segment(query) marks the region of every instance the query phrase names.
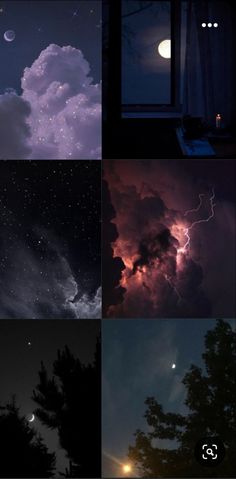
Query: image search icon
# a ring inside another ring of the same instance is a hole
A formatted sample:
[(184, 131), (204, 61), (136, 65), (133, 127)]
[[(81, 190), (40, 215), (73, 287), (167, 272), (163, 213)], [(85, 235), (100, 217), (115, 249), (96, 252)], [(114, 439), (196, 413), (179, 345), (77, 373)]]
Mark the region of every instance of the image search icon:
[(212, 460), (216, 460), (217, 458), (217, 452), (218, 448), (216, 444), (212, 444), (212, 447), (208, 447), (207, 443), (202, 446), (203, 454), (202, 452), (202, 457), (204, 460), (208, 460), (209, 456), (212, 456)]
[(195, 447), (195, 452), (194, 450), (196, 460), (202, 465), (206, 467), (213, 467), (219, 465), (223, 460), (225, 456), (225, 447), (223, 442), (220, 438), (216, 437), (207, 437), (200, 439), (197, 443)]

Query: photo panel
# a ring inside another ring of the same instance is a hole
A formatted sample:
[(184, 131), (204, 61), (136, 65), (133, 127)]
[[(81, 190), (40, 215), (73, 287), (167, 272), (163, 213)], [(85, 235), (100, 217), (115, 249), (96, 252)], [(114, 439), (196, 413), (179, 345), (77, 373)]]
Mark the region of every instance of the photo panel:
[(0, 62), (4, 67), (1, 72), (0, 87), (0, 160), (30, 160), (101, 159), (101, 117), (102, 37), (102, 2), (98, 0), (59, 1), (49, 0), (15, 0), (0, 2), (0, 33), (1, 41)]
[(103, 123), (103, 158), (181, 158), (191, 157), (207, 158), (235, 158), (236, 152), (236, 65), (234, 59), (236, 55), (236, 42), (235, 27), (236, 13), (232, 0), (203, 0), (191, 1), (183, 0), (155, 1), (123, 0), (106, 0), (104, 4), (103, 65), (103, 96), (104, 100)]
[(0, 213), (1, 217), (0, 246), (0, 319), (88, 319), (101, 317), (101, 162), (95, 161), (42, 161), (25, 161), (0, 162)]
[(103, 202), (103, 242), (102, 246), (103, 284), (103, 317), (118, 318), (235, 318), (236, 239), (235, 235), (236, 173), (236, 163), (231, 160), (217, 160), (213, 162), (204, 160), (181, 161), (177, 160), (104, 160)]
[(102, 385), (102, 477), (107, 478), (136, 477), (149, 478), (206, 478), (234, 478), (236, 465), (235, 444), (236, 403), (234, 394), (236, 377), (236, 320), (213, 320), (154, 320), (140, 319), (132, 322), (125, 320), (114, 321), (105, 319), (102, 324)]
[(0, 478), (37, 478), (56, 477), (99, 478), (101, 474), (101, 398), (100, 320), (68, 321), (40, 321), (26, 320), (21, 322), (14, 320), (0, 320), (0, 371), (1, 381), (0, 404), (0, 443), (1, 447)]

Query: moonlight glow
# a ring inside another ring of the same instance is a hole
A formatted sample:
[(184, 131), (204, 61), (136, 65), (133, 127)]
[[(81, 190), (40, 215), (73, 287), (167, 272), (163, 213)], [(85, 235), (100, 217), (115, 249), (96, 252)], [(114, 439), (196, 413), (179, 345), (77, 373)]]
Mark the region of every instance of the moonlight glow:
[(14, 41), (15, 37), (15, 32), (13, 30), (9, 30), (4, 33), (4, 37), (5, 41), (10, 42)]
[(35, 415), (33, 414), (31, 414), (31, 416), (28, 420), (31, 424), (35, 419)]
[(160, 42), (160, 44), (158, 46), (158, 51), (160, 56), (166, 59), (170, 59), (171, 57), (171, 40), (167, 39)]
[(129, 464), (125, 464), (123, 467), (123, 472), (126, 474), (130, 473), (132, 469), (130, 465)]

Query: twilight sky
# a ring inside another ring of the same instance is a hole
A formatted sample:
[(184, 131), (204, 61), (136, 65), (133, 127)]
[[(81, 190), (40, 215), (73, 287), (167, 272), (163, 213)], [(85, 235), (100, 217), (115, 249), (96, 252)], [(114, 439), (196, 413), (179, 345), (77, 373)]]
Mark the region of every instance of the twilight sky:
[(220, 160), (213, 161), (199, 160), (178, 161), (172, 160), (162, 161), (150, 160), (104, 161), (105, 179), (109, 188), (103, 207), (105, 221), (104, 225), (107, 241), (103, 260), (104, 274), (109, 280), (103, 290), (106, 317), (124, 317), (128, 318), (149, 317), (157, 318), (166, 317), (179, 318), (235, 317), (235, 203), (236, 169), (234, 161)]
[[(159, 320), (154, 321), (145, 319), (132, 321), (122, 320), (103, 320), (102, 327), (103, 363), (103, 432), (102, 437), (103, 459), (103, 477), (122, 477), (122, 464), (127, 463), (128, 445), (134, 445), (134, 439), (133, 435), (137, 429), (146, 430), (146, 423), (143, 417), (146, 409), (144, 402), (147, 397), (154, 396), (163, 406), (164, 412), (178, 412), (183, 414), (187, 411), (184, 403), (185, 389), (181, 381), (191, 364), (203, 367), (201, 355), (204, 351), (204, 337), (208, 329), (214, 329), (215, 320)], [(160, 446), (169, 447), (168, 441), (159, 441)], [(235, 320), (228, 320), (235, 331), (236, 325)], [(176, 368), (172, 369), (172, 364), (176, 364)]]
[[(93, 362), (97, 338), (99, 335), (100, 326), (99, 321), (56, 321), (44, 321), (40, 322), (28, 320), (20, 321), (0, 320), (0, 369), (1, 383), (0, 404), (3, 405), (10, 400), (13, 394), (16, 394), (16, 400), (17, 406), (20, 406), (20, 414), (27, 416), (35, 410), (37, 406), (31, 398), (32, 393), (39, 381), (38, 371), (40, 370), (40, 362), (43, 361), (50, 377), (52, 372), (52, 366), (57, 357), (57, 349), (62, 350), (66, 344), (74, 355), (86, 364)], [(55, 451), (57, 456), (57, 470), (63, 472), (68, 465), (64, 450), (59, 448), (57, 435), (55, 431), (50, 431), (36, 418), (33, 424), (36, 430), (40, 433), (50, 452)]]
[[(94, 159), (101, 158), (101, 135), (100, 131), (101, 107), (100, 83), (101, 79), (101, 2), (92, 0), (64, 1), (18, 1), (0, 2), (0, 61), (5, 67), (1, 73), (0, 86), (0, 159)], [(12, 30), (16, 33), (14, 41), (8, 42), (3, 38), (6, 30)]]
[(24, 161), (0, 162), (0, 215), (1, 221), (0, 244), (0, 319), (38, 319), (97, 318), (101, 316), (100, 242), (100, 198), (101, 194), (100, 173), (100, 162), (93, 161), (67, 162), (58, 162), (55, 169), (55, 163), (49, 161), (40, 162)]

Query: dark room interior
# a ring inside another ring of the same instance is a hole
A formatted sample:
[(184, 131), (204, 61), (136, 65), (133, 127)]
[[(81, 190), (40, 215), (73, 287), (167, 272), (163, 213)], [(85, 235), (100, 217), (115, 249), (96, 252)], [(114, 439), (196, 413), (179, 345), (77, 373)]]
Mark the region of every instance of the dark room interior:
[(104, 10), (103, 53), (104, 57), (103, 74), (104, 81), (103, 90), (106, 108), (103, 112), (103, 154), (105, 158), (186, 158), (190, 157), (219, 158), (234, 158), (236, 153), (235, 64), (235, 14), (232, 1), (212, 1), (200, 0), (144, 1), (122, 0), (118, 2), (105, 1)]

